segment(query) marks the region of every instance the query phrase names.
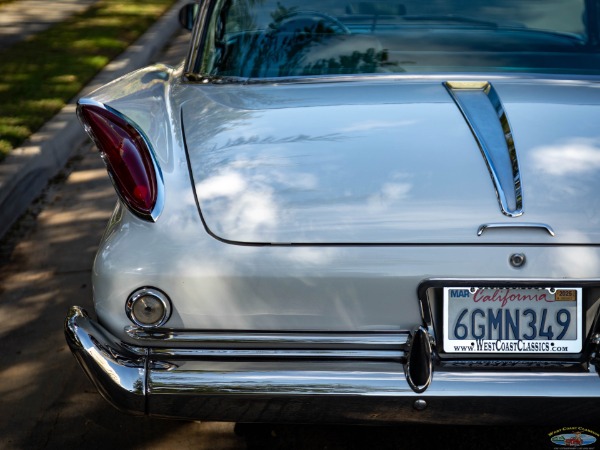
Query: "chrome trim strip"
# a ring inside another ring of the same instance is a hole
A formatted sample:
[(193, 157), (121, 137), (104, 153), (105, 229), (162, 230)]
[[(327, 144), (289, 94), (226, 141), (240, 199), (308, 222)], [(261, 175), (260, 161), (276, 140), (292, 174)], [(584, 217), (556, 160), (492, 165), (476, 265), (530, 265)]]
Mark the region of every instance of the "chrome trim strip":
[[(155, 154), (154, 149), (149, 139), (142, 129), (132, 120), (117, 110), (109, 106), (90, 98), (80, 98), (77, 103), (77, 114), (79, 117), (79, 107), (86, 105), (95, 106), (103, 109), (122, 119), (136, 130), (142, 138), (149, 151), (151, 161), (156, 175), (157, 187), (157, 196), (155, 205), (149, 216), (127, 208), (127, 210), (132, 212), (137, 216), (149, 221), (156, 222), (161, 214), (164, 207), (165, 196), (164, 189), (165, 189), (163, 175)], [(86, 125), (84, 121), (80, 119), (80, 121), (83, 125), (86, 132), (90, 137), (95, 144), (95, 139)], [(112, 178), (110, 172), (108, 172), (110, 180), (116, 187), (116, 184)], [(121, 197), (119, 189), (115, 189), (115, 190), (120, 199)], [(128, 204), (122, 198), (122, 202), (126, 205)]]
[[(511, 196), (514, 195), (514, 200), (505, 196), (503, 206), (505, 214), (510, 217), (517, 217), (523, 214), (523, 197), (521, 177), (518, 161), (518, 158), (511, 127), (505, 110), (498, 94), (491, 82), (485, 90), (488, 98), (495, 110), (503, 131), (510, 162), (510, 166), (499, 169), (496, 164), (495, 170), (506, 170), (512, 177), (514, 184), (503, 189), (502, 194)], [(514, 210), (512, 204), (513, 200), (515, 203)], [(502, 179), (499, 175), (499, 179), (502, 184)]]
[(307, 359), (316, 360), (321, 359), (330, 360), (394, 360), (399, 361), (404, 359), (404, 351), (400, 350), (379, 351), (377, 350), (334, 350), (322, 349), (323, 350), (314, 349), (309, 350), (297, 349), (186, 349), (152, 348), (149, 352), (149, 357), (164, 358), (213, 359), (233, 358), (236, 359), (267, 359), (279, 361), (289, 359)]
[(188, 75), (194, 73), (196, 66), (205, 31), (206, 19), (208, 16), (209, 7), (213, 2), (208, 0), (202, 1), (198, 0), (195, 2), (200, 4), (200, 9), (192, 30), (192, 36), (187, 56), (184, 65), (184, 74)]
[(419, 297), (425, 294), (426, 290), (432, 287), (462, 286), (471, 287), (475, 286), (482, 287), (495, 287), (499, 286), (506, 287), (538, 287), (542, 288), (571, 286), (575, 285), (586, 288), (591, 287), (595, 288), (600, 287), (600, 278), (573, 279), (553, 278), (463, 278), (449, 277), (447, 278), (434, 277), (423, 280), (419, 285), (418, 290)]
[(344, 347), (350, 349), (357, 349), (363, 347), (376, 347), (380, 349), (387, 347), (392, 347), (396, 349), (404, 347), (408, 339), (408, 332), (378, 332), (336, 333), (300, 332), (291, 333), (275, 332), (267, 332), (229, 331), (225, 332), (211, 331), (197, 331), (170, 329), (165, 328), (159, 329), (144, 329), (140, 327), (129, 326), (124, 329), (125, 333), (130, 337), (140, 341), (141, 346), (150, 341), (159, 342), (165, 342), (171, 345), (190, 343), (201, 345), (221, 345), (226, 346), (246, 344), (267, 347), (282, 347), (287, 346), (294, 347), (321, 346), (319, 347), (334, 346)]
[[(502, 213), (509, 217), (517, 217), (523, 215), (523, 197), (518, 160), (511, 128), (505, 110), (497, 93), (491, 83), (482, 81), (478, 82), (470, 81), (447, 81), (443, 84), (464, 117), (474, 136), (483, 155), (494, 184)], [(504, 141), (501, 145), (495, 137), (497, 123), (500, 126)], [(490, 103), (495, 112), (493, 116), (487, 112)]]
[(512, 228), (533, 229), (540, 229), (547, 232), (550, 236), (555, 237), (555, 233), (552, 227), (546, 224), (540, 223), (529, 223), (521, 222), (519, 223), (493, 223), (483, 224), (479, 227), (477, 232), (477, 236), (481, 236), (483, 233), (489, 229), (508, 229)]
[(469, 79), (477, 80), (481, 79), (503, 81), (509, 80), (512, 84), (522, 82), (527, 83), (533, 82), (549, 85), (558, 83), (587, 85), (600, 82), (600, 75), (574, 75), (523, 73), (506, 75), (500, 72), (492, 72), (481, 75), (466, 73), (423, 73), (415, 74), (395, 73), (336, 75), (254, 78), (230, 77), (223, 77), (209, 76), (205, 74), (188, 72), (186, 81), (192, 84), (204, 84), (209, 83), (217, 85), (226, 84), (266, 85), (287, 84), (310, 84), (343, 83), (380, 81), (435, 82), (444, 82), (453, 77), (458, 77), (462, 80)]

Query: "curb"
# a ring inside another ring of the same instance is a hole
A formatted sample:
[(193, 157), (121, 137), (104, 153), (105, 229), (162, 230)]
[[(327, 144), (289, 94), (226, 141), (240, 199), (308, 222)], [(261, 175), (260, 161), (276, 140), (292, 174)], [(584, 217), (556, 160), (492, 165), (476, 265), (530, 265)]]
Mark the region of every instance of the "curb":
[(20, 147), (13, 150), (0, 165), (0, 239), (11, 227), (41, 193), (50, 179), (60, 171), (75, 152), (86, 141), (87, 136), (80, 125), (75, 113), (78, 98), (123, 75), (150, 63), (157, 57), (159, 53), (181, 27), (178, 21), (178, 10), (190, 0), (179, 0), (148, 29), (141, 37), (110, 63), (68, 104)]

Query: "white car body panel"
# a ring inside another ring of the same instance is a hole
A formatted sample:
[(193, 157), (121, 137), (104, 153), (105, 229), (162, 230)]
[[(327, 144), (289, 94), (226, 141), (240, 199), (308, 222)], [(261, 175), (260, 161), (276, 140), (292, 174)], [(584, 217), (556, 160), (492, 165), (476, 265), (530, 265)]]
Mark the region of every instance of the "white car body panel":
[[(420, 81), (373, 79), (369, 81), (327, 84), (226, 87), (189, 86), (183, 108), (183, 122), (199, 204), (208, 229), (222, 240), (245, 243), (393, 243), (487, 244), (520, 242), (558, 244), (600, 243), (600, 218), (587, 201), (600, 191), (600, 128), (591, 124), (600, 123), (600, 91), (597, 83), (501, 79), (492, 81), (508, 114), (520, 165), (525, 214), (517, 218), (506, 218), (500, 213), (494, 188), (481, 153), (469, 127), (440, 80)], [(540, 231), (518, 237), (513, 234), (493, 233), (477, 236), (480, 225), (495, 222), (530, 222), (551, 224), (557, 235), (553, 238)]]
[[(403, 91), (416, 95), (431, 91), (432, 103), (426, 105), (453, 119), (464, 148), (444, 153), (437, 163), (431, 155), (411, 155), (414, 168), (415, 158), (424, 159), (409, 176), (418, 184), (415, 195), (422, 199), (444, 185), (451, 207), (396, 198), (395, 204), (385, 204), (382, 192), (370, 210), (329, 203), (329, 208), (307, 205), (297, 213), (312, 214), (310, 233), (305, 230), (307, 219), (294, 221), (284, 215), (274, 228), (255, 228), (254, 233), (269, 231), (274, 242), (282, 244), (301, 233), (308, 245), (251, 246), (227, 243), (208, 234), (192, 194), (178, 102), (181, 97), (184, 108), (197, 112), (197, 124), (186, 136), (203, 148), (213, 148), (217, 139), (232, 140), (230, 128), (212, 137), (222, 114), (246, 114), (235, 134), (244, 137), (244, 122), (258, 116), (278, 138), (303, 133), (300, 125), (263, 110), (267, 97), (291, 95), (281, 103), (323, 103), (349, 89), (388, 90), (398, 81), (379, 80), (322, 87), (227, 87), (223, 97), (245, 100), (234, 108), (214, 102), (214, 87), (182, 86), (167, 68), (159, 66), (141, 71), (98, 92), (94, 99), (109, 104), (142, 126), (148, 119), (148, 104), (156, 103), (156, 112), (150, 126), (143, 127), (155, 149), (165, 181), (165, 210), (156, 223), (144, 223), (122, 208), (118, 208), (98, 252), (94, 272), (96, 311), (100, 319), (116, 336), (129, 340), (123, 329), (130, 325), (122, 306), (130, 293), (140, 286), (153, 285), (170, 294), (174, 309), (168, 326), (176, 328), (234, 330), (406, 330), (419, 322), (418, 285), (428, 278), (489, 279), (596, 279), (600, 271), (600, 250), (595, 245), (599, 229), (585, 193), (600, 188), (594, 161), (600, 150), (600, 129), (585, 123), (599, 113), (600, 91), (591, 83), (567, 83), (559, 81), (500, 80), (494, 84), (505, 100), (520, 150), (524, 180), (525, 214), (517, 219), (502, 216), (481, 153), (461, 116), (438, 80), (416, 83), (417, 89), (399, 88), (388, 106), (408, 115), (418, 109), (408, 98), (402, 102)], [(477, 235), (477, 228), (485, 222), (538, 221), (550, 223), (556, 232), (554, 238), (542, 230), (505, 229)], [(364, 192), (363, 199), (379, 194), (354, 174), (340, 176), (345, 188)], [(398, 217), (395, 206), (427, 220), (410, 220), (406, 226), (388, 226), (389, 216)], [(381, 150), (385, 154), (376, 159), (373, 179), (378, 181), (377, 172), (395, 173), (387, 157), (393, 150)], [(368, 151), (389, 147), (389, 141), (398, 137), (385, 127)], [(571, 95), (574, 103), (586, 103), (585, 114), (563, 115)], [(149, 76), (153, 74), (147, 90), (137, 91), (134, 97), (118, 97)], [(526, 253), (527, 264), (517, 270), (509, 265), (509, 256), (515, 253)], [(209, 226), (223, 217), (209, 207), (201, 209)], [(354, 145), (362, 133), (359, 129), (342, 139), (341, 145)], [(561, 154), (561, 161), (552, 161), (553, 150), (563, 143), (571, 150)], [(354, 233), (340, 219), (350, 214), (360, 226)], [(263, 242), (262, 237), (234, 234), (235, 241)], [(243, 196), (230, 196), (231, 208), (244, 209)], [(344, 116), (349, 107), (340, 107), (336, 114), (343, 124), (357, 119)], [(302, 93), (312, 89), (331, 91), (311, 100)], [(374, 244), (369, 246), (337, 245), (309, 245), (331, 242)], [(275, 180), (262, 176), (264, 184), (292, 178), (288, 172)], [(441, 146), (448, 137), (437, 142), (439, 133), (431, 133), (431, 143)], [(471, 210), (462, 200), (470, 191), (469, 203), (480, 206)], [(202, 151), (192, 153), (192, 168), (196, 158), (202, 161)], [(543, 164), (542, 153), (547, 152), (553, 164)], [(551, 107), (540, 99), (558, 97)], [(160, 109), (169, 97), (172, 103), (169, 110)], [(434, 120), (416, 131), (436, 127)], [(469, 184), (462, 186), (456, 181), (468, 178)], [(365, 108), (375, 108), (367, 98)], [(456, 226), (447, 216), (455, 214)], [(310, 140), (304, 152), (311, 152)], [(559, 244), (539, 247), (531, 244)], [(450, 181), (437, 184), (443, 177)]]

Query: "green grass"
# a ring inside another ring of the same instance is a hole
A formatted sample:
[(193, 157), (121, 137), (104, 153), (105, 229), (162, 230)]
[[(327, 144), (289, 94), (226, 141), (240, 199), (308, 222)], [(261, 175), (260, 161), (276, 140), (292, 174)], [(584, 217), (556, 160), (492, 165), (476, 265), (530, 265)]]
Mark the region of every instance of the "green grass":
[(101, 69), (143, 33), (175, 0), (130, 0), (126, 1), (102, 0), (86, 11), (4, 51), (0, 51), (0, 162), (13, 149), (17, 147), (56, 113), (84, 87)]

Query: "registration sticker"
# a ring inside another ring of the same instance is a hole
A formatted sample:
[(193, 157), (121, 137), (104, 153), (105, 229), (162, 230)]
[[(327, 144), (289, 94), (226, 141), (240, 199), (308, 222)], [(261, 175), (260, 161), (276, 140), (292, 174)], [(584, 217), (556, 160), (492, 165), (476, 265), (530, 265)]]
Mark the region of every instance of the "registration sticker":
[(530, 288), (446, 287), (444, 291), (443, 299), (444, 329), (443, 335), (444, 351), (448, 353), (512, 353), (516, 354), (539, 353), (579, 353), (582, 348), (582, 288)]
[(577, 291), (575, 290), (557, 289), (555, 293), (555, 300), (558, 301), (576, 301), (577, 299)]

